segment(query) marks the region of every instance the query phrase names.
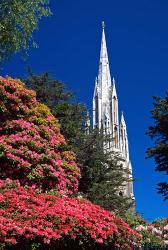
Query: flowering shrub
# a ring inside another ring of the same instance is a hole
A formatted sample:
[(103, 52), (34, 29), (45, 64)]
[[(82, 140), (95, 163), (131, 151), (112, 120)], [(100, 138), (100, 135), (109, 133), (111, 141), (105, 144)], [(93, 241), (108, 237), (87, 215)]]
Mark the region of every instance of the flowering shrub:
[(57, 241), (63, 245), (68, 239), (75, 241), (82, 246), (84, 243), (88, 245), (88, 247), (103, 243), (107, 246), (117, 246), (121, 249), (131, 249), (133, 242), (136, 242), (137, 235), (123, 220), (116, 218), (113, 214), (86, 200), (66, 197), (63, 198), (43, 193), (38, 193), (31, 187), (22, 187), (18, 181), (12, 181), (8, 179), (4, 181), (0, 181), (0, 231), (1, 233), (0, 240), (5, 246), (13, 244), (19, 244), (20, 240), (25, 241), (30, 240), (31, 244), (36, 243), (53, 246)]
[(165, 219), (157, 220), (153, 222), (148, 226), (148, 230), (151, 230), (152, 232), (152, 233), (156, 234), (158, 238), (162, 240), (163, 244), (167, 246), (168, 249), (168, 218)]
[(22, 185), (30, 185), (41, 189), (42, 190), (49, 190), (56, 189), (63, 192), (71, 194), (77, 191), (78, 183), (78, 179), (80, 175), (79, 169), (74, 161), (75, 159), (73, 152), (66, 151), (66, 144), (63, 136), (60, 134), (59, 127), (56, 120), (47, 107), (37, 102), (35, 96), (34, 92), (25, 88), (23, 83), (9, 79), (0, 78), (0, 160), (0, 176), (4, 179), (9, 178), (14, 179), (18, 179)]
[(146, 247), (148, 247), (148, 249), (158, 248), (161, 249), (165, 246), (164, 242), (162, 238), (162, 231), (154, 227), (153, 225), (149, 224), (145, 226), (144, 225), (140, 225), (135, 228), (138, 233), (142, 235), (142, 245)]
[(93, 250), (122, 249), (127, 250), (132, 249), (132, 245), (138, 245), (139, 235), (136, 231), (131, 229), (128, 224), (111, 213), (99, 207), (84, 199), (70, 197), (77, 191), (80, 174), (79, 169), (75, 162), (75, 157), (73, 153), (67, 150), (67, 146), (63, 136), (60, 133), (59, 126), (56, 120), (47, 107), (37, 102), (34, 92), (25, 88), (24, 83), (8, 78), (4, 78), (0, 77), (0, 84), (0, 179), (0, 249), (34, 249), (38, 248), (43, 249), (81, 249)]
[(126, 220), (132, 228), (136, 230), (141, 236), (142, 237), (141, 241), (141, 245), (142, 245), (144, 249), (156, 249), (154, 248), (160, 249), (168, 249), (168, 219), (158, 220), (152, 223), (149, 223), (145, 220), (139, 215), (138, 214), (134, 214), (128, 213), (126, 217)]

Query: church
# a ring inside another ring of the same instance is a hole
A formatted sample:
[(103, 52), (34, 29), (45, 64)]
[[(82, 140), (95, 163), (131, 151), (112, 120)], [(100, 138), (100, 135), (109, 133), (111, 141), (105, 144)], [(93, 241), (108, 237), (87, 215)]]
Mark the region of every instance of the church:
[(135, 201), (133, 189), (133, 184), (132, 167), (129, 155), (129, 145), (128, 141), (127, 128), (123, 113), (122, 111), (121, 117), (119, 122), (119, 112), (118, 103), (119, 103), (117, 95), (116, 87), (116, 83), (114, 77), (111, 77), (110, 70), (108, 55), (106, 43), (105, 30), (105, 26), (103, 21), (102, 26), (102, 37), (100, 55), (99, 67), (98, 72), (98, 76), (96, 77), (93, 98), (93, 128), (98, 128), (99, 130), (103, 130), (103, 132), (111, 137), (111, 139), (108, 146), (104, 145), (105, 149), (110, 151), (115, 152), (119, 155), (121, 160), (120, 164), (122, 164), (124, 169), (129, 170), (127, 176), (129, 180), (128, 183), (124, 183), (124, 187), (120, 190), (119, 194), (129, 198), (134, 205)]

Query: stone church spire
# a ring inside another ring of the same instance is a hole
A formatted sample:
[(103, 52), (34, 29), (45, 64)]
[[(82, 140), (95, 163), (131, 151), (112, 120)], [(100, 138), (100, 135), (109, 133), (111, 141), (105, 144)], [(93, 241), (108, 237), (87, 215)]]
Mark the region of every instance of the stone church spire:
[(93, 127), (96, 127), (103, 130), (105, 133), (109, 133), (113, 132), (111, 130), (112, 128), (110, 123), (111, 119), (110, 108), (109, 101), (110, 103), (110, 91), (109, 91), (112, 85), (109, 64), (108, 55), (106, 43), (105, 32), (105, 25), (103, 21), (102, 23), (102, 37), (101, 44), (100, 57), (98, 75), (95, 82), (95, 87), (93, 99)]
[(99, 68), (98, 73), (98, 77), (96, 77), (95, 84), (93, 99), (93, 128), (97, 128), (110, 136), (111, 140), (108, 145), (103, 146), (105, 150), (116, 152), (120, 156), (121, 160), (120, 165), (121, 163), (124, 169), (128, 170), (128, 176), (129, 181), (123, 185), (123, 195), (130, 198), (132, 201), (134, 200), (132, 176), (132, 168), (131, 163), (129, 159), (129, 153), (128, 142), (127, 129), (124, 117), (122, 113), (120, 125), (119, 122), (119, 116), (118, 99), (115, 80), (114, 77), (111, 81), (110, 69), (106, 42), (105, 31), (105, 25), (103, 21), (102, 26), (102, 36), (100, 54)]

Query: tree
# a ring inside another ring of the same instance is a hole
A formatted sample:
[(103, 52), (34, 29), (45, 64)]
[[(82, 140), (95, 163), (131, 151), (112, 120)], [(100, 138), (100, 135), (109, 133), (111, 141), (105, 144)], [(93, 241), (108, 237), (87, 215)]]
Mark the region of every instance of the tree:
[(51, 79), (47, 72), (40, 75), (34, 75), (29, 69), (29, 74), (28, 78), (24, 80), (24, 81), (29, 88), (36, 91), (37, 100), (41, 102), (46, 104), (51, 109), (52, 113), (59, 121), (61, 125), (61, 131), (64, 135), (69, 144), (73, 148), (75, 145), (77, 140), (81, 137), (83, 137), (87, 111), (87, 110), (84, 104), (74, 102), (74, 95), (72, 92), (68, 91), (66, 85), (60, 81)]
[(73, 93), (69, 92), (65, 84), (58, 80), (51, 79), (48, 73), (46, 72), (40, 75), (35, 75), (29, 67), (28, 70), (28, 77), (27, 79), (23, 79), (27, 87), (34, 90), (36, 92), (37, 100), (44, 103), (53, 110), (57, 104), (68, 102), (69, 103), (73, 97)]
[(117, 213), (122, 214), (129, 209), (130, 205), (128, 198), (125, 197), (119, 194), (124, 184), (124, 182), (128, 181), (126, 170), (124, 170), (122, 166), (120, 157), (116, 153), (103, 150), (102, 144), (108, 143), (110, 139), (109, 136), (104, 135), (103, 131), (99, 131), (95, 129), (96, 130), (91, 130), (89, 135), (85, 135), (85, 138), (77, 148), (77, 160), (81, 170), (81, 179), (79, 183), (79, 191), (81, 191), (85, 194), (88, 199), (104, 208)]
[[(152, 117), (154, 120), (154, 125), (149, 127), (148, 134), (153, 140), (154, 138), (154, 143), (155, 143), (153, 147), (148, 148), (147, 153), (148, 156), (154, 158), (156, 165), (156, 171), (161, 172), (165, 172), (167, 176), (168, 174), (168, 94), (167, 92), (165, 98), (155, 97), (154, 96), (153, 110), (151, 111)], [(158, 190), (160, 194), (162, 194), (165, 200), (168, 199), (168, 182), (163, 182), (158, 184)]]
[(39, 21), (42, 17), (46, 17), (52, 14), (51, 13), (48, 3), (50, 1), (46, 0), (0, 0), (0, 15), (1, 19), (0, 26), (0, 62), (1, 62), (10, 58), (12, 54), (25, 50), (26, 50), (31, 46), (35, 47), (36, 45), (33, 39), (33, 32), (37, 29), (39, 25)]

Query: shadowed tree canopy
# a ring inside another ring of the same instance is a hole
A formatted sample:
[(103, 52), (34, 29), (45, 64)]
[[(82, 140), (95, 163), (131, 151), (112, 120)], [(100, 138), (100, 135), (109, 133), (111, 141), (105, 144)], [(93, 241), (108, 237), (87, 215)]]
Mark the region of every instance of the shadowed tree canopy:
[(9, 59), (12, 54), (22, 51), (26, 51), (30, 46), (36, 47), (37, 46), (33, 39), (33, 32), (37, 29), (39, 25), (39, 21), (42, 17), (46, 17), (52, 14), (49, 8), (49, 1), (47, 0), (0, 0), (0, 20), (1, 18), (0, 25), (0, 63), (5, 60)]
[(24, 81), (29, 88), (35, 90), (37, 97), (38, 101), (44, 103), (49, 106), (53, 114), (59, 121), (61, 125), (61, 131), (70, 145), (74, 145), (76, 138), (80, 136), (83, 131), (84, 125), (86, 118), (86, 108), (84, 104), (74, 102), (74, 94), (68, 90), (65, 84), (58, 80), (52, 79), (47, 72), (40, 75), (34, 75), (29, 68), (29, 77)]
[[(148, 149), (147, 152), (148, 156), (154, 158), (156, 165), (156, 171), (167, 173), (165, 174), (168, 175), (168, 93), (167, 91), (165, 98), (155, 97), (154, 96), (153, 110), (151, 111), (152, 117), (154, 120), (154, 125), (149, 127), (148, 133), (153, 140), (154, 138), (154, 146)], [(165, 200), (168, 199), (168, 182), (161, 182), (163, 183), (159, 183), (159, 187), (158, 189), (160, 194), (162, 194)]]

